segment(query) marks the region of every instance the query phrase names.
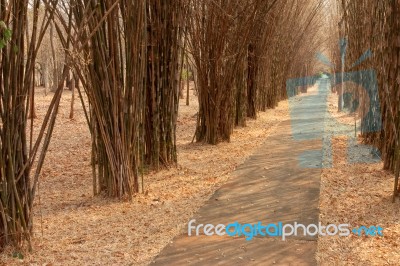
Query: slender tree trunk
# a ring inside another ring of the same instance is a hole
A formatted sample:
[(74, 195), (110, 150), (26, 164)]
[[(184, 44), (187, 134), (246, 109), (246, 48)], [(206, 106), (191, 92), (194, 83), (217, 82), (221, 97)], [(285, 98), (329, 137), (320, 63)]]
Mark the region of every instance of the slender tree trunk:
[(188, 75), (192, 72), (190, 72), (190, 68), (188, 56), (186, 56), (186, 60), (187, 72), (188, 73), (187, 76), (187, 81), (186, 79), (187, 84), (186, 101), (186, 106), (189, 106), (190, 102), (190, 75)]
[(58, 81), (58, 70), (56, 54), (54, 43), (54, 22), (51, 22), (50, 25), (50, 42), (52, 58), (52, 84), (51, 91), (53, 92), (57, 89)]
[(75, 79), (76, 75), (72, 75), (72, 79), (70, 79), (69, 90), (70, 88), (71, 94), (71, 98), (70, 113), (69, 118), (72, 119), (74, 118), (74, 109), (75, 93), (76, 81)]

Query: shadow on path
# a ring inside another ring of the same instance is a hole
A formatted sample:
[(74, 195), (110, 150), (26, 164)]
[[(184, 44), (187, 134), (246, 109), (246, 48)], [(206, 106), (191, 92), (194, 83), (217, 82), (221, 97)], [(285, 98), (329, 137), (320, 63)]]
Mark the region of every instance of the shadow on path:
[[(228, 182), (222, 186), (198, 212), (193, 219), (197, 219), (194, 225), (203, 224), (227, 224), (235, 222), (255, 224), (260, 221), (263, 225), (280, 222), (284, 223), (318, 224), (319, 209), (318, 211), (322, 154), (317, 155), (317, 160), (310, 159), (300, 160), (308, 151), (322, 151), (322, 133), (320, 138), (318, 132), (323, 130), (323, 121), (326, 108), (323, 101), (308, 100), (306, 96), (294, 98), (301, 98), (296, 113), (291, 114), (292, 120), (283, 121), (260, 148), (241, 165), (237, 168)], [(315, 254), (317, 246), (317, 236), (307, 236), (301, 235), (289, 237), (284, 241), (279, 237), (268, 237), (256, 236), (250, 241), (246, 241), (244, 237), (214, 236), (188, 236), (187, 225), (185, 231), (179, 236), (158, 255), (152, 263), (156, 265), (274, 265), (316, 265)], [(323, 84), (323, 89), (327, 89), (327, 84)], [(306, 163), (308, 168), (303, 167)]]

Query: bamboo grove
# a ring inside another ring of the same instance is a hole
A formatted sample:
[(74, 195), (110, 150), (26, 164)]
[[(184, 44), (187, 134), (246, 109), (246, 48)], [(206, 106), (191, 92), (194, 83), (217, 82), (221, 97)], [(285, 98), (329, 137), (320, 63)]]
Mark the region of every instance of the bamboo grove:
[(311, 73), (315, 70), (317, 64), (312, 64), (316, 50), (322, 45), (319, 39), (320, 34), (321, 12), (322, 2), (297, 0), (293, 1), (264, 1), (260, 0), (248, 1), (225, 1), (218, 5), (214, 0), (194, 2), (189, 10), (190, 18), (188, 22), (188, 46), (196, 68), (200, 107), (196, 137), (197, 141), (203, 141), (213, 144), (223, 141), (229, 141), (234, 126), (244, 126), (247, 118), (256, 118), (256, 112), (276, 107), (279, 101), (286, 97), (286, 79), (290, 76), (294, 77)]
[[(176, 163), (175, 127), (178, 108), (178, 83), (179, 66), (178, 59), (183, 56), (180, 46), (182, 28), (183, 6), (178, 0), (173, 7), (162, 1), (140, 1), (136, 3), (124, 0), (119, 3), (114, 1), (91, 2), (75, 1), (74, 17), (76, 25), (85, 25), (79, 33), (79, 38), (73, 42), (76, 46), (71, 53), (71, 60), (79, 74), (91, 107), (87, 112), (93, 140), (92, 157), (94, 194), (104, 192), (108, 195), (117, 197), (130, 196), (139, 191), (139, 177), (145, 166), (158, 169), (160, 163), (164, 165)], [(88, 45), (81, 46), (80, 40), (88, 40)], [(80, 57), (84, 60), (75, 60)]]
[[(50, 141), (65, 80), (72, 73), (77, 79), (77, 90), (90, 129), (92, 145), (91, 161), (93, 177), (93, 193), (111, 197), (131, 199), (135, 193), (143, 192), (145, 172), (175, 165), (177, 161), (176, 128), (182, 67), (188, 63), (193, 70), (199, 105), (195, 137), (197, 141), (213, 144), (229, 140), (235, 126), (246, 126), (246, 119), (256, 119), (257, 112), (276, 107), (279, 101), (286, 98), (286, 78), (312, 75), (320, 70), (315, 58), (315, 53), (324, 47), (324, 40), (321, 28), (324, 17), (324, 0), (204, 0), (200, 1), (182, 0), (103, 0), (26, 0), (12, 1), (0, 0), (0, 96), (1, 127), (0, 132), (1, 155), (0, 160), (0, 209), (1, 213), (0, 232), (0, 249), (11, 244), (19, 247), (30, 240), (33, 222), (32, 208), (41, 170)], [(40, 131), (33, 133), (33, 116), (30, 120), (28, 113), (34, 114), (35, 60), (44, 35), (50, 28), (62, 46), (64, 64), (57, 78), (59, 82)], [(393, 141), (397, 135), (383, 135)], [(392, 45), (393, 39), (386, 41)]]
[(400, 110), (398, 102), (400, 95), (400, 1), (394, 0), (372, 1), (374, 0), (361, 1), (341, 0), (336, 3), (339, 15), (337, 19), (338, 31), (341, 38), (346, 38), (349, 44), (347, 58), (346, 70), (350, 68), (352, 63), (356, 61), (363, 53), (369, 49), (372, 51), (372, 57), (364, 63), (354, 70), (369, 68), (373, 69), (377, 74), (380, 102), (382, 117), (382, 130), (375, 133), (363, 133), (364, 141), (377, 147), (381, 153), (385, 168), (395, 172), (394, 196), (393, 201), (400, 191), (399, 183), (400, 161)]

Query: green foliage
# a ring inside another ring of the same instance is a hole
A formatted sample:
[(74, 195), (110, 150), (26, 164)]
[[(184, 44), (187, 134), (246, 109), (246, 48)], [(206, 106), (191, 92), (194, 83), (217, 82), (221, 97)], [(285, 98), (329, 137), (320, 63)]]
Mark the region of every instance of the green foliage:
[(0, 21), (0, 49), (3, 49), (6, 45), (11, 39), (12, 35), (12, 31), (8, 28), (4, 22), (5, 21)]
[(17, 258), (21, 260), (25, 259), (24, 258), (23, 254), (19, 252), (14, 252), (13, 254), (13, 258)]
[(187, 80), (188, 79), (192, 80), (192, 74), (189, 70), (185, 69), (183, 69), (182, 74), (182, 76), (181, 76), (183, 80)]

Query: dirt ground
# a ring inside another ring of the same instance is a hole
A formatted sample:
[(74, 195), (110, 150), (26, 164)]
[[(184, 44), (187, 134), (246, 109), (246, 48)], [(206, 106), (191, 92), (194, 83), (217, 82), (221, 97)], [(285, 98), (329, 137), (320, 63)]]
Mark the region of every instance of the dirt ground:
[[(64, 91), (57, 122), (40, 181), (40, 189), (35, 202), (33, 252), (23, 252), (24, 260), (12, 258), (10, 249), (0, 255), (0, 265), (147, 265), (180, 231), (191, 217), (204, 203), (229, 177), (230, 173), (262, 144), (268, 135), (281, 120), (288, 119), (288, 102), (281, 102), (278, 108), (260, 114), (257, 120), (248, 121), (246, 128), (236, 128), (230, 143), (222, 143), (216, 146), (192, 143), (198, 106), (195, 96), (191, 95), (190, 106), (186, 106), (184, 99), (180, 104), (177, 132), (178, 157), (179, 161), (178, 167), (164, 170), (145, 176), (145, 189), (149, 194), (138, 194), (131, 203), (99, 197), (93, 197), (90, 158), (91, 141), (82, 109), (77, 98), (74, 119), (69, 119), (70, 91)], [(382, 169), (382, 163), (349, 165), (344, 161), (346, 140), (339, 137), (333, 142), (335, 167), (323, 170), (321, 179), (320, 218), (321, 224), (338, 223), (348, 223), (353, 226), (370, 225), (381, 225), (384, 229), (384, 237), (331, 237), (319, 238), (317, 258), (321, 265), (397, 265), (400, 260), (400, 241), (399, 202), (392, 204), (393, 176)], [(38, 89), (36, 99), (38, 117), (35, 121), (36, 133), (53, 94), (44, 95), (43, 89)]]
[[(192, 143), (198, 107), (197, 100), (191, 89), (190, 106), (185, 106), (185, 100), (181, 100), (177, 127), (178, 167), (164, 170), (145, 176), (145, 190), (149, 191), (146, 196), (142, 194), (137, 195), (131, 203), (99, 197), (93, 197), (90, 158), (91, 142), (83, 111), (77, 98), (75, 108), (75, 119), (69, 120), (71, 92), (65, 90), (62, 99), (57, 121), (40, 181), (40, 188), (34, 208), (34, 226), (33, 253), (23, 252), (24, 260), (12, 258), (12, 251), (8, 250), (0, 256), (2, 264), (46, 265), (146, 265), (176, 236), (196, 211), (229, 176), (232, 171), (263, 142), (268, 134), (287, 114), (287, 103), (283, 102), (278, 108), (260, 114), (257, 120), (248, 121), (247, 127), (235, 129), (230, 143), (222, 143), (216, 146)], [(36, 132), (41, 123), (46, 109), (53, 94), (44, 95), (44, 90), (38, 88), (36, 96), (36, 110), (38, 117), (35, 121)]]
[[(317, 259), (321, 265), (400, 265), (400, 202), (392, 203), (392, 199), (394, 179), (393, 175), (383, 169), (383, 163), (363, 164), (349, 164), (346, 159), (347, 141), (346, 137), (338, 137), (333, 139), (333, 168), (323, 169), (321, 177), (320, 208), (320, 220), (322, 224), (348, 224), (352, 227), (367, 226), (382, 226), (383, 230), (383, 237), (360, 236), (352, 235), (348, 237), (319, 237)], [(354, 124), (354, 116), (346, 113), (337, 114), (337, 94), (328, 96), (328, 110), (342, 123)]]
[(334, 157), (334, 168), (324, 169), (321, 178), (320, 217), (321, 224), (349, 224), (353, 227), (366, 226), (382, 226), (384, 237), (359, 236), (353, 235), (349, 237), (319, 237), (318, 246), (317, 258), (322, 265), (399, 265), (400, 259), (400, 213), (399, 200), (392, 204), (393, 182), (393, 175), (383, 170), (383, 163), (367, 164), (347, 164), (345, 157), (345, 148), (347, 143), (345, 138), (339, 137), (333, 141)]

